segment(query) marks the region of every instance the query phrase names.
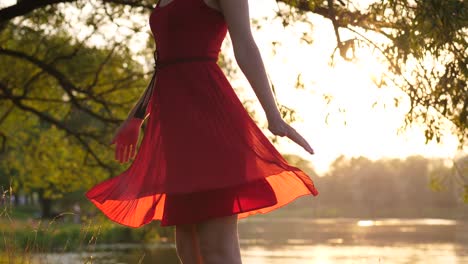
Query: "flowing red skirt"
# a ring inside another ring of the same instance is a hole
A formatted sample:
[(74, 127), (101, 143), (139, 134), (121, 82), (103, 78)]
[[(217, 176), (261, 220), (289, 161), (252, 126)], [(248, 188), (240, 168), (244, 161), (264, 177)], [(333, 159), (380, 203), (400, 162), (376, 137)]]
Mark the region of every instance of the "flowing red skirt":
[[(241, 218), (260, 213), (266, 213), (285, 205), (298, 197), (311, 194), (317, 196), (318, 192), (309, 176), (299, 168), (289, 165), (251, 118), (245, 109), (222, 71), (215, 62), (189, 62), (161, 69), (157, 76), (155, 90), (150, 102), (149, 116), (137, 155), (129, 168), (119, 175), (99, 183), (86, 192), (86, 197), (109, 218), (117, 223), (131, 227), (139, 227), (154, 220), (160, 220), (162, 226), (194, 223), (212, 218), (236, 214)], [(178, 78), (181, 74), (185, 78)]]

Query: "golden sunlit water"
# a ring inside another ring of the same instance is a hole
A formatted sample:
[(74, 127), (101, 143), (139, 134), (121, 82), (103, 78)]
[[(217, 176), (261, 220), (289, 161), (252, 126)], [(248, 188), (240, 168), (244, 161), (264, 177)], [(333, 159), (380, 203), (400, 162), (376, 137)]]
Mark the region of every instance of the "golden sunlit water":
[[(253, 217), (239, 221), (239, 228), (241, 248), (243, 263), (250, 264), (331, 264), (382, 263), (401, 264), (405, 263), (444, 264), (459, 264), (468, 263), (468, 220), (428, 219), (353, 219), (349, 218), (321, 219), (287, 218), (287, 219)], [(178, 262), (174, 245), (170, 243), (158, 243), (141, 245), (122, 244), (112, 245), (99, 245), (91, 252), (36, 255), (36, 263), (60, 263), (67, 264), (90, 263), (108, 263), (177, 264)]]

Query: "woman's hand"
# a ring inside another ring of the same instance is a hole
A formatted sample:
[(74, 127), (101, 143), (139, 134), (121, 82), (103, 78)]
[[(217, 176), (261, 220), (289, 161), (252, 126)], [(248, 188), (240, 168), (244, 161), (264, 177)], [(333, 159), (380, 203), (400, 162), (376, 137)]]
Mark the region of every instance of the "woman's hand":
[(127, 162), (130, 158), (134, 158), (135, 154), (141, 126), (143, 122), (143, 119), (135, 118), (131, 118), (124, 121), (120, 127), (118, 128), (116, 133), (114, 137), (111, 142), (111, 145), (116, 143), (115, 159), (122, 163)]
[(315, 154), (313, 150), (306, 140), (292, 127), (288, 124), (281, 118), (279, 117), (280, 118), (269, 119), (268, 122), (268, 128), (274, 135), (281, 136), (281, 137), (285, 136), (289, 138), (296, 143), (302, 147), (311, 154)]

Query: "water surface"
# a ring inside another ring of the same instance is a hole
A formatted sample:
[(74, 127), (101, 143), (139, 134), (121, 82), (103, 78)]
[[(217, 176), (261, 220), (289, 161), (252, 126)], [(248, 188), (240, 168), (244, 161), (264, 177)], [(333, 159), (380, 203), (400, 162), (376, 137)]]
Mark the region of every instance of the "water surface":
[[(468, 221), (437, 219), (351, 219), (347, 218), (337, 219), (274, 219), (250, 217), (239, 222), (239, 230), (243, 263), (248, 264), (303, 264), (307, 263), (334, 264), (369, 263), (382, 263), (401, 264), (405, 263), (444, 264), (457, 264), (468, 263)], [(36, 256), (37, 263), (52, 263), (75, 264), (79, 263), (128, 264), (140, 263), (145, 264), (174, 264), (178, 263), (174, 245), (170, 243), (158, 243), (142, 245), (99, 245), (91, 252), (56, 254), (48, 254)]]

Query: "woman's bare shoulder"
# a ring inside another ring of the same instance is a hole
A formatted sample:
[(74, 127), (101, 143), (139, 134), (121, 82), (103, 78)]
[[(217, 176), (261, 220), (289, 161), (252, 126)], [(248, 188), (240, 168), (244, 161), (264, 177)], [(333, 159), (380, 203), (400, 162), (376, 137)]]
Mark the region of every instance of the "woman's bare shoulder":
[(251, 36), (250, 18), (249, 11), (248, 0), (215, 0), (218, 1), (221, 13), (224, 15), (231, 39), (234, 43), (240, 41), (248, 40)]

